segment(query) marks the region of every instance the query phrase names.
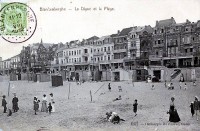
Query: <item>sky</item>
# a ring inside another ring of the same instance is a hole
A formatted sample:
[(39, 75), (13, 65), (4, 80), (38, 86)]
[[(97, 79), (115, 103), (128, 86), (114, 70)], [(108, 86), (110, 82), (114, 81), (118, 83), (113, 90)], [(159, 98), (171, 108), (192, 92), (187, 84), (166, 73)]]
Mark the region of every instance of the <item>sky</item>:
[[(173, 17), (177, 23), (181, 23), (186, 21), (187, 18), (192, 22), (197, 22), (197, 20), (200, 20), (200, 0), (14, 0), (18, 2), (27, 3), (32, 9), (35, 13), (37, 18), (37, 27), (35, 32), (31, 38), (27, 41), (23, 43), (17, 44), (10, 43), (6, 41), (0, 37), (0, 56), (4, 60), (20, 53), (22, 46), (27, 46), (27, 45), (40, 42), (42, 38), (44, 43), (54, 43), (56, 44), (60, 42), (65, 43), (70, 41), (80, 39), (78, 40), (86, 39), (90, 37), (95, 35), (99, 37), (116, 33), (124, 28), (135, 26), (139, 26), (150, 25), (154, 27), (157, 20), (169, 19), (169, 18)], [(65, 11), (41, 11), (40, 8), (65, 8)], [(6, 2), (13, 2), (13, 0), (0, 0), (1, 3)], [(115, 10), (107, 10), (106, 7), (111, 8)], [(86, 8), (91, 8), (91, 10), (82, 10)], [(99, 10), (100, 7), (103, 10)], [(98, 10), (93, 10), (95, 8)]]

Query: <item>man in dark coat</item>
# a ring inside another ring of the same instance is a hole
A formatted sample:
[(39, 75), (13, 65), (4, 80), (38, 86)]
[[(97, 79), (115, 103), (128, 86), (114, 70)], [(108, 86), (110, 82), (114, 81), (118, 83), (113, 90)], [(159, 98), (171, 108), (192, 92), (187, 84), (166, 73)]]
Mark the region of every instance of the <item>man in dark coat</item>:
[(12, 100), (13, 108), (14, 112), (17, 112), (19, 110), (18, 103), (18, 99), (16, 95), (16, 93), (14, 93), (14, 98)]
[(4, 95), (3, 94), (2, 105), (4, 108), (4, 112), (2, 113), (6, 113), (7, 108), (6, 105), (7, 103), (5, 99), (6, 96)]

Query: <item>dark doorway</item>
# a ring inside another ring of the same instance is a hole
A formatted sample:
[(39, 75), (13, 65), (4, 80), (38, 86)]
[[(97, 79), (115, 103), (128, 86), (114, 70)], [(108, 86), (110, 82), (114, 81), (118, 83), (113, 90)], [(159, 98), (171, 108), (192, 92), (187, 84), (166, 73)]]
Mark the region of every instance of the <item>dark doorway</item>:
[(158, 79), (161, 79), (161, 71), (159, 70), (154, 70), (153, 72), (154, 76)]

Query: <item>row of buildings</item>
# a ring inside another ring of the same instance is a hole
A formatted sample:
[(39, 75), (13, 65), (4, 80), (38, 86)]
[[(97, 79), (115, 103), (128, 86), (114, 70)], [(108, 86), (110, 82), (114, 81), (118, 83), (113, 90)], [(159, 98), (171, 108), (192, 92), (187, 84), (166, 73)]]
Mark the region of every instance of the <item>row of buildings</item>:
[[(31, 45), (23, 48), (21, 53), (13, 58), (2, 61), (3, 65), (0, 69), (9, 72), (9, 69), (18, 68), (23, 71), (30, 70), (38, 71), (51, 70), (54, 72), (63, 71), (66, 78), (78, 77), (76, 78), (78, 79), (112, 80), (125, 80), (135, 75), (134, 79), (140, 80), (144, 79), (148, 74), (145, 70), (152, 66), (177, 67), (175, 68), (200, 66), (200, 20), (196, 22), (191, 22), (188, 20), (182, 23), (176, 23), (175, 19), (172, 17), (169, 19), (157, 21), (154, 28), (149, 25), (145, 26), (136, 26), (122, 29), (114, 34), (101, 37), (93, 36), (90, 38), (81, 40), (75, 40), (62, 44), (46, 44), (42, 42)], [(160, 77), (160, 72), (153, 74), (156, 76)], [(13, 61), (17, 56), (19, 63)]]

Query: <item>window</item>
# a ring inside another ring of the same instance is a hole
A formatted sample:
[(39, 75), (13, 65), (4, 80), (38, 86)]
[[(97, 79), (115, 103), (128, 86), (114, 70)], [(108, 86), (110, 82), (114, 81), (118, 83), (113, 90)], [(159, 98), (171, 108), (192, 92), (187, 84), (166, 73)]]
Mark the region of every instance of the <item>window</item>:
[(156, 50), (156, 55), (158, 55), (158, 52)]
[(160, 44), (160, 40), (158, 40), (158, 44)]
[(187, 49), (185, 49), (185, 53), (187, 53)]
[(84, 53), (88, 53), (88, 50), (86, 49), (84, 49)]
[(108, 55), (108, 60), (110, 60), (110, 55)]
[(74, 51), (74, 55), (76, 55), (76, 51)]
[(187, 43), (190, 43), (190, 37), (187, 37)]
[(103, 57), (101, 55), (101, 61), (103, 61)]
[(91, 60), (93, 60), (93, 58), (91, 56)]
[(192, 40), (195, 41), (195, 38), (193, 36)]
[(91, 48), (91, 52), (92, 54), (92, 50)]
[(98, 56), (98, 61), (100, 61), (100, 58)]
[(157, 30), (155, 30), (154, 33), (157, 34)]
[(104, 61), (106, 61), (106, 56), (104, 56)]
[(69, 57), (71, 55), (71, 51), (69, 51)]
[(132, 42), (131, 47), (133, 47), (133, 43)]
[(162, 43), (164, 43), (164, 40), (162, 40)]
[(101, 52), (103, 52), (103, 46), (101, 49)]
[(108, 47), (108, 51), (110, 51), (110, 47)]
[(157, 41), (155, 41), (155, 46), (157, 43)]
[(182, 42), (184, 43), (184, 38), (182, 38)]
[(79, 54), (81, 54), (81, 50), (79, 50)]
[(95, 61), (96, 63), (96, 59), (95, 57)]
[(72, 54), (73, 56), (73, 52), (72, 50)]
[(79, 58), (79, 62), (81, 62), (81, 58)]
[(68, 55), (68, 51), (66, 51), (66, 55)]
[(72, 57), (72, 63), (74, 59)]
[(104, 47), (104, 52), (106, 52), (106, 47)]
[(186, 26), (185, 31), (188, 31), (188, 28)]
[(98, 53), (100, 51), (98, 47)]
[(164, 33), (164, 29), (161, 29), (161, 33)]
[(177, 46), (178, 43), (178, 42), (179, 41), (175, 40)]
[(76, 63), (76, 58), (74, 58), (74, 62)]
[(94, 49), (94, 52), (96, 52), (96, 49)]
[(193, 48), (190, 48), (190, 52), (193, 52)]

